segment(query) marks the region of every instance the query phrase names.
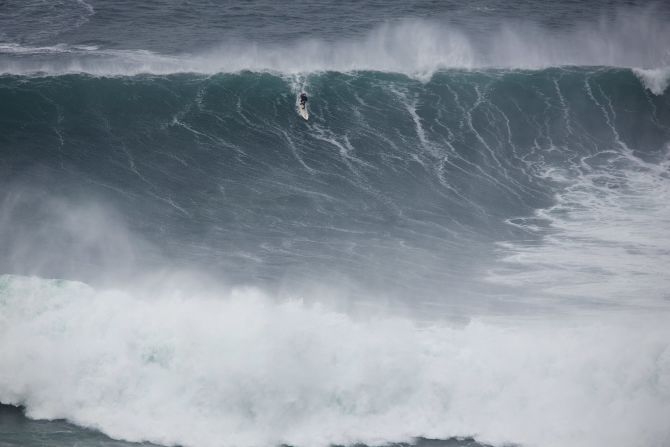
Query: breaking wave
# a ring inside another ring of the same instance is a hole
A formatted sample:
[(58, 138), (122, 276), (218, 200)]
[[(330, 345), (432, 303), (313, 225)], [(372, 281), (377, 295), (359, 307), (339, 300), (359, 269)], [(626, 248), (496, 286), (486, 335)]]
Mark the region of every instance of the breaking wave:
[[(548, 446), (666, 446), (670, 440), (670, 334), (667, 323), (669, 275), (664, 267), (670, 248), (669, 184), (670, 95), (667, 91), (668, 29), (654, 17), (588, 27), (577, 24), (571, 33), (507, 24), (481, 40), (454, 26), (418, 20), (386, 24), (359, 40), (315, 41), (273, 46), (232, 43), (194, 55), (171, 55), (83, 46), (0, 45), (0, 252), (0, 306), (0, 403), (21, 405), (31, 418), (62, 418), (121, 439), (193, 446), (380, 444), (424, 437), (472, 436), (480, 442)], [(309, 93), (310, 121), (296, 115), (296, 95)]]
[(61, 46), (33, 47), (10, 43), (0, 44), (0, 73), (18, 75), (84, 73), (101, 76), (189, 73), (211, 74), (247, 71), (285, 73), (376, 71), (401, 73), (428, 80), (435, 71), (447, 69), (480, 69), (484, 68), (537, 69), (561, 66), (600, 66), (638, 68), (642, 70), (661, 70), (664, 75), (648, 87), (658, 94), (667, 83), (667, 68), (670, 64), (670, 56), (666, 44), (670, 39), (670, 33), (663, 18), (656, 16), (653, 8), (635, 12), (621, 12), (614, 19), (591, 23), (576, 23), (572, 29), (554, 30), (523, 22), (505, 22), (484, 33), (474, 34), (454, 24), (425, 20), (408, 20), (387, 23), (374, 29), (361, 38), (332, 41), (310, 39), (275, 45), (249, 42), (229, 41), (194, 54), (160, 54), (143, 50), (98, 48), (94, 46)]

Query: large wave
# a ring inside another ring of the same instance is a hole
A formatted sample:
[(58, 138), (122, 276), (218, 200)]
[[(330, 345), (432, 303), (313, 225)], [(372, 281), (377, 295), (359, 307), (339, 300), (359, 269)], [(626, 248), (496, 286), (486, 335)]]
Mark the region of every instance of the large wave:
[[(447, 294), (469, 308), (474, 305), (462, 296), (489, 287), (470, 280), (494, 268), (489, 278), (497, 278), (502, 270), (491, 262), (495, 242), (516, 240), (541, 241), (550, 229), (571, 227), (562, 209), (588, 209), (587, 214), (573, 214), (582, 226), (599, 211), (598, 222), (619, 222), (627, 231), (640, 232), (652, 212), (654, 225), (666, 220), (660, 193), (667, 190), (668, 96), (652, 96), (629, 70), (572, 68), (537, 71), (443, 72), (425, 84), (400, 75), (376, 73), (330, 74), (290, 77), (251, 73), (210, 76), (185, 75), (100, 78), (77, 75), (39, 78), (7, 77), (0, 79), (5, 142), (3, 188), (4, 223), (0, 236), (6, 254), (0, 262), (4, 271), (92, 279), (129, 264), (127, 259), (168, 258), (224, 270), (233, 282), (301, 280), (338, 282), (341, 276), (382, 289), (385, 295), (424, 297)], [(611, 268), (607, 270), (631, 281), (641, 268), (654, 278), (652, 301), (661, 297), (665, 276), (646, 255), (638, 269)], [(303, 88), (312, 96), (310, 122), (297, 120), (294, 95)], [(618, 236), (620, 248), (653, 253), (652, 241)], [(140, 244), (114, 229), (126, 227), (112, 215), (121, 213), (132, 231), (147, 233), (151, 244)], [(597, 296), (617, 302), (626, 298), (601, 285)], [(627, 210), (642, 207), (647, 210), (637, 221)], [(43, 198), (42, 188), (57, 196), (53, 201)], [(665, 248), (664, 238), (657, 234), (654, 242)], [(614, 240), (596, 244), (604, 250)], [(73, 254), (63, 261), (64, 250)], [(508, 278), (501, 283), (520, 284)]]
[[(374, 444), (425, 437), (473, 436), (482, 442), (553, 446), (664, 446), (669, 442), (670, 365), (667, 318), (668, 189), (670, 100), (663, 78), (664, 55), (652, 38), (667, 32), (652, 25), (626, 45), (650, 43), (648, 53), (625, 52), (623, 42), (602, 53), (598, 38), (570, 53), (581, 33), (523, 41), (526, 51), (536, 44), (539, 62), (588, 66), (534, 70), (508, 69), (524, 65), (511, 54), (505, 69), (444, 69), (458, 49), (479, 45), (464, 33), (419, 21), (385, 26), (361, 41), (305, 44), (305, 66), (298, 70), (284, 58), (293, 47), (248, 47), (238, 56), (161, 56), (150, 53), (67, 47), (36, 48), (4, 46), (0, 82), (0, 271), (16, 273), (0, 277), (0, 402), (24, 406), (30, 418), (65, 418), (119, 438), (189, 446), (290, 444), (298, 446), (364, 442)], [(296, 94), (309, 92), (310, 121), (296, 115)], [(409, 52), (405, 39), (437, 55), (436, 62)], [(627, 30), (603, 25), (594, 35), (613, 37)], [(520, 28), (498, 34), (502, 46), (520, 36)], [(474, 66), (491, 64), (476, 50)], [(438, 70), (421, 80), (403, 75)], [(589, 65), (646, 66), (640, 70)]]

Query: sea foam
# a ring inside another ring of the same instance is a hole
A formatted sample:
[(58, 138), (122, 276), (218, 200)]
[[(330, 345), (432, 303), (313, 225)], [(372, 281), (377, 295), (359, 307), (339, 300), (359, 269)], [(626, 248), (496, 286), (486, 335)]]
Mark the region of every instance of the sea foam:
[(83, 283), (4, 275), (0, 279), (0, 402), (25, 406), (29, 418), (64, 419), (98, 429), (115, 438), (190, 446), (240, 446), (273, 445), (320, 446), (361, 442), (377, 444), (420, 436), (439, 438), (468, 435), (498, 445), (510, 442), (551, 447), (662, 446), (670, 439), (670, 329), (661, 317), (599, 318), (597, 322), (587, 320), (527, 322), (473, 320), (461, 328), (438, 323), (426, 327), (400, 317), (355, 318), (318, 305), (307, 305), (298, 299), (280, 301), (257, 289), (243, 288), (225, 292), (168, 281), (132, 291), (97, 290)]

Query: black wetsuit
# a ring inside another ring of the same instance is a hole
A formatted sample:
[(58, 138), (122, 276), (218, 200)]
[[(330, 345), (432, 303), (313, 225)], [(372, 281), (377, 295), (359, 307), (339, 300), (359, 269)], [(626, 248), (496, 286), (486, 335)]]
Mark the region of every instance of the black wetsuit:
[(301, 106), (305, 106), (305, 105), (308, 100), (307, 95), (304, 93), (303, 92), (300, 96), (300, 104)]

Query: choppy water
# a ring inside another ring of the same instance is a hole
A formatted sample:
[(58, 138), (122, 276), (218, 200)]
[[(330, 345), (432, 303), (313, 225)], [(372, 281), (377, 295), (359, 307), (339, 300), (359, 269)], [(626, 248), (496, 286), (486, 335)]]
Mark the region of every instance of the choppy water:
[[(670, 252), (670, 94), (669, 11), (663, 4), (502, 2), (316, 3), (221, 5), (208, 2), (150, 2), (37, 1), (0, 3), (0, 326), (0, 403), (23, 408), (0, 407), (0, 445), (119, 445), (124, 441), (191, 446), (382, 444), (412, 441), (430, 445), (663, 446), (670, 442), (669, 256)], [(308, 92), (309, 122), (296, 115), (297, 95)]]

